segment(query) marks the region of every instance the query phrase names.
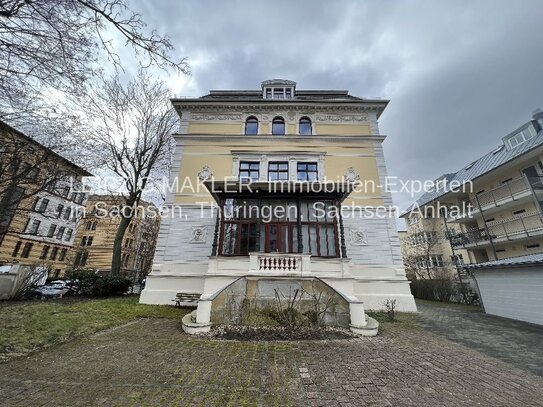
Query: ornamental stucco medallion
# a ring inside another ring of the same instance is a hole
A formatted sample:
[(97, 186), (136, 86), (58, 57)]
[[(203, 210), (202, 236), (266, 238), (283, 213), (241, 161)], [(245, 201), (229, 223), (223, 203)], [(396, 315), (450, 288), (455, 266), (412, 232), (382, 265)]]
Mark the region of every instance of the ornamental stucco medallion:
[(350, 244), (353, 246), (360, 246), (367, 245), (367, 243), (368, 245), (366, 232), (361, 228), (356, 229), (352, 228), (350, 230)]
[(198, 177), (201, 181), (205, 181), (213, 177), (213, 173), (211, 169), (208, 165), (204, 165), (203, 169), (199, 172), (198, 173)]
[(193, 226), (191, 236), (190, 243), (204, 243), (206, 242), (207, 232), (207, 227), (205, 226)]
[(360, 180), (360, 176), (358, 172), (354, 170), (354, 168), (353, 167), (349, 167), (344, 175), (345, 181), (350, 182), (356, 182)]

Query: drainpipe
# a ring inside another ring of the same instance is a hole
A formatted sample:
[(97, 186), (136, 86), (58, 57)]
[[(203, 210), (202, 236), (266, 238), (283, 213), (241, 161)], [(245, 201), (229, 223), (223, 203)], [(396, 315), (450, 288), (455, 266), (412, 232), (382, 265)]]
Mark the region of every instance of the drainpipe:
[(455, 269), (456, 269), (457, 275), (460, 283), (461, 291), (464, 302), (465, 303), (467, 304), (467, 298), (461, 274), (461, 268), (462, 268), (459, 263), (452, 242), (450, 230), (449, 230), (446, 216), (443, 216), (443, 219), (446, 232), (450, 246)]
[(478, 194), (475, 194), (475, 198), (479, 212), (481, 215), (483, 222), (485, 232), (488, 238), (491, 245), (494, 257), (494, 260), (498, 260), (497, 254), (496, 251), (493, 240), (489, 232), (487, 224), (478, 198)]

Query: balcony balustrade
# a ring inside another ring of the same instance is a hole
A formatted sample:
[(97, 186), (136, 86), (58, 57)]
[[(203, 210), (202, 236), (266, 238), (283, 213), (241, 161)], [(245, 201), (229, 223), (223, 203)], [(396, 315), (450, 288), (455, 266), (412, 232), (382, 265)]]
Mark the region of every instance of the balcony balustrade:
[[(475, 210), (479, 210), (479, 206), (484, 210), (489, 207), (499, 206), (504, 203), (511, 200), (515, 200), (520, 197), (529, 195), (531, 192), (530, 181), (525, 177), (519, 177), (521, 178), (514, 179), (500, 186), (488, 191), (478, 194), (476, 199), (475, 197), (471, 199), (471, 204)], [(538, 177), (538, 182), (541, 182)]]
[(300, 270), (301, 266), (301, 259), (296, 257), (286, 255), (281, 257), (260, 256), (258, 260), (259, 260), (259, 271), (268, 271), (291, 272), (296, 272)]
[(487, 224), (487, 230), (478, 228), (470, 229), (465, 232), (455, 234), (450, 236), (451, 243), (455, 248), (462, 247), (467, 248), (482, 245), (486, 245), (490, 243), (490, 237), (493, 241), (500, 242), (507, 240), (514, 240), (531, 237), (535, 235), (543, 234), (543, 222), (539, 213), (536, 212), (501, 222), (492, 222)]
[(311, 255), (307, 254), (272, 253), (251, 252), (250, 255), (250, 271), (256, 272), (285, 273), (295, 273), (300, 274), (310, 271), (310, 261)]

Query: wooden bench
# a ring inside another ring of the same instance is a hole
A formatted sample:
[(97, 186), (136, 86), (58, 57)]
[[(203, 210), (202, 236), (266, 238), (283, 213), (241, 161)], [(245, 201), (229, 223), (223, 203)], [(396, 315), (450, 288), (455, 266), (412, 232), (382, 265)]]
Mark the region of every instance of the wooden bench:
[(175, 297), (176, 298), (171, 301), (175, 301), (175, 307), (180, 307), (183, 305), (197, 305), (197, 303), (201, 295), (202, 294), (194, 293), (177, 293)]

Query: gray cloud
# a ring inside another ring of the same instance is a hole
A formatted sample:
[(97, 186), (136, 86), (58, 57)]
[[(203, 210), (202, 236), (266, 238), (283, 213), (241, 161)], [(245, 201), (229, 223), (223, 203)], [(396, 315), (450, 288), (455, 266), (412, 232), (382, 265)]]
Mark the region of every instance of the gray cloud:
[[(432, 179), (446, 172), (454, 171), (499, 144), (501, 137), (528, 119), (532, 110), (543, 105), (543, 53), (542, 2), (524, 0), (520, 2), (500, 1), (351, 1), (149, 1), (133, 4), (152, 26), (169, 35), (180, 56), (188, 56), (192, 64), (193, 74), (191, 78), (168, 77), (176, 94), (185, 96), (205, 94), (209, 89), (232, 88), (258, 88), (261, 80), (280, 77), (296, 80), (300, 88), (329, 88), (348, 89), (356, 96), (390, 98), (391, 102), (381, 121), (381, 131), (388, 136), (385, 145), (389, 173), (408, 179)], [(395, 202), (403, 208), (413, 199), (405, 194), (395, 194)]]

